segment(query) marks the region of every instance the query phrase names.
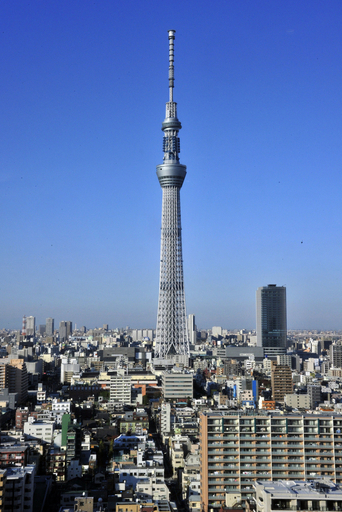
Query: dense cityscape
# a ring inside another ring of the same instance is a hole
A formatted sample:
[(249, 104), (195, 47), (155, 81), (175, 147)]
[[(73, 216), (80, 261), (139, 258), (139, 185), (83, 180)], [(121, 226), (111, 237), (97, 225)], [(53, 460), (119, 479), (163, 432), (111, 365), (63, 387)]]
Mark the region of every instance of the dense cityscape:
[(342, 511), (342, 331), (288, 330), (286, 287), (265, 283), (256, 290), (256, 330), (231, 330), (226, 326), (198, 327), (194, 313), (187, 316), (184, 291), (180, 191), (187, 173), (186, 166), (180, 163), (180, 123), (174, 98), (174, 30), (168, 30), (169, 53), (169, 99), (163, 124), (163, 163), (157, 166), (157, 175), (162, 191), (162, 211), (159, 297), (156, 326), (114, 327), (109, 324), (97, 327), (76, 326), (72, 320), (61, 321), (56, 325), (53, 316), (38, 324), (32, 310), (19, 320), (17, 330), (0, 330), (0, 511), (57, 512), (234, 512), (245, 510), (256, 512), (287, 511)]
[(47, 506), (54, 510), (130, 510), (196, 511), (229, 510), (254, 506), (255, 492), (267, 495), (272, 481), (272, 493), (277, 504), (271, 508), (287, 510), (290, 505), (278, 505), (294, 498), (285, 496), (284, 482), (302, 481), (301, 509), (310, 509), (308, 501), (324, 503), (318, 510), (338, 510), (342, 501), (342, 492), (335, 487), (342, 481), (342, 332), (286, 331), (285, 288), (272, 285), (257, 290), (259, 319), (272, 324), (272, 331), (230, 331), (218, 326), (207, 329), (197, 329), (194, 315), (188, 315), (190, 356), (176, 354), (161, 367), (160, 359), (154, 357), (155, 329), (122, 329), (74, 327), (71, 321), (60, 322), (57, 330), (51, 317), (37, 327), (34, 316), (25, 317), (21, 328), (16, 331), (1, 330), (1, 465), (0, 486), (7, 506), (14, 510), (37, 510)]

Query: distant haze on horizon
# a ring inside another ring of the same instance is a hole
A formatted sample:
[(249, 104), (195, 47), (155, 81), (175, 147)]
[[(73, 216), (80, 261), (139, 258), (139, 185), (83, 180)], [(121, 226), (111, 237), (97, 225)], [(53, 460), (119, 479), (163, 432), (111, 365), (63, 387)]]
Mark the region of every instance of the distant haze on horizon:
[(342, 198), (342, 142), (342, 1), (273, 2), (268, 0), (238, 2), (174, 1), (171, 13), (168, 4), (152, 0), (147, 4), (129, 0), (121, 4), (84, 0), (28, 3), (21, 0), (0, 4), (2, 118), (0, 126), (0, 167), (2, 235), (0, 295), (0, 327), (20, 330), (23, 316), (35, 315), (38, 325), (53, 316), (57, 329), (60, 320), (70, 320), (80, 326), (123, 326), (155, 328), (157, 314), (162, 193), (155, 172), (163, 157), (161, 127), (168, 98), (168, 29), (175, 29), (175, 99), (181, 124), (181, 163), (187, 166), (187, 175), (181, 192), (184, 277), (187, 312), (196, 314), (196, 325), (255, 330), (255, 294), (258, 287), (273, 283), (287, 287), (287, 315), (289, 329), (342, 330)]

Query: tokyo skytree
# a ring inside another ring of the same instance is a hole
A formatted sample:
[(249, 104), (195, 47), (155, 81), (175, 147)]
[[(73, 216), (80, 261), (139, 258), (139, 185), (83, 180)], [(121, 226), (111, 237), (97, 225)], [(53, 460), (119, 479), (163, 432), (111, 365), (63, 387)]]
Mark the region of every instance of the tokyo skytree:
[(162, 125), (163, 135), (163, 150), (164, 154), (163, 163), (157, 166), (157, 176), (163, 192), (162, 203), (162, 217), (160, 263), (159, 301), (158, 306), (155, 353), (155, 357), (163, 359), (170, 358), (175, 354), (189, 356), (189, 343), (187, 327), (183, 272), (180, 199), (180, 190), (186, 175), (186, 166), (179, 164), (180, 142), (178, 133), (181, 128), (181, 124), (177, 117), (177, 104), (173, 100), (174, 78), (174, 47), (175, 31), (171, 29), (168, 33), (169, 43), (169, 100), (166, 104), (166, 116)]

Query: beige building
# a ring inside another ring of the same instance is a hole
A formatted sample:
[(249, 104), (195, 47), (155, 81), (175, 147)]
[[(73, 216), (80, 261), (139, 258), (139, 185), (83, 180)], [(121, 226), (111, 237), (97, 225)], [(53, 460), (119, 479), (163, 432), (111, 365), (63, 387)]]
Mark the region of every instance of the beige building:
[(241, 493), (243, 501), (254, 497), (253, 484), (257, 481), (302, 480), (318, 480), (326, 477), (337, 483), (342, 483), (342, 416), (324, 413), (318, 414), (296, 414), (286, 415), (262, 412), (248, 415), (234, 414), (228, 411), (203, 412), (200, 416), (200, 443), (201, 507), (206, 512), (224, 507), (227, 495)]
[(163, 372), (162, 377), (162, 391), (164, 399), (169, 400), (173, 400), (182, 399), (193, 398), (193, 374), (185, 371), (178, 371), (174, 369), (171, 371), (167, 371)]
[(284, 398), (284, 401), (286, 405), (293, 408), (302, 409), (309, 409), (311, 408), (310, 401), (310, 396), (307, 394), (297, 394), (293, 393), (291, 394), (286, 394)]
[(6, 480), (7, 470), (5, 469), (0, 469), (0, 512), (3, 512), (4, 510), (4, 496), (6, 485)]
[(18, 403), (23, 403), (26, 401), (28, 392), (28, 378), (26, 365), (23, 359), (12, 359), (6, 366), (6, 387), (8, 387), (10, 393), (18, 393)]
[(110, 380), (110, 401), (118, 402), (128, 404), (130, 404), (132, 399), (131, 396), (131, 376), (127, 374), (127, 372), (123, 369), (118, 369), (115, 375), (111, 375)]
[(93, 512), (94, 508), (94, 498), (92, 497), (85, 497), (81, 496), (83, 497), (76, 497), (75, 500), (74, 508), (74, 512)]

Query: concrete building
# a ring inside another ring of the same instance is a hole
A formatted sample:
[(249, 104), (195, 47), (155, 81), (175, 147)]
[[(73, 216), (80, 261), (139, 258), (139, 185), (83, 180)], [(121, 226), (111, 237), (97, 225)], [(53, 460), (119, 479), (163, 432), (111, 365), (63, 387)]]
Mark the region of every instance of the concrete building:
[(6, 387), (6, 375), (7, 363), (0, 363), (0, 389), (5, 389)]
[(29, 465), (25, 467), (7, 468), (4, 501), (4, 510), (15, 511), (13, 510), (33, 512), (34, 481), (34, 478), (36, 473), (36, 469), (35, 465)]
[(342, 489), (334, 484), (331, 480), (325, 478), (317, 482), (295, 481), (289, 481), (267, 482), (257, 481), (254, 486), (256, 495), (255, 504), (252, 508), (255, 512), (290, 511), (301, 511), (305, 510), (322, 511), (335, 511), (342, 510)]
[(87, 497), (84, 496), (80, 497), (75, 497), (75, 499), (74, 512), (93, 512), (94, 508), (94, 497)]
[(193, 374), (185, 371), (177, 371), (175, 368), (171, 371), (167, 371), (163, 372), (162, 377), (162, 391), (164, 399), (169, 400), (185, 399), (189, 398), (193, 398)]
[(51, 409), (53, 411), (65, 413), (70, 413), (71, 409), (71, 402), (70, 400), (62, 401), (58, 401), (56, 398), (52, 400), (52, 404)]
[(7, 446), (0, 446), (0, 467), (6, 467), (14, 465), (26, 466), (27, 462), (28, 454), (28, 446), (20, 445), (11, 445)]
[(38, 383), (37, 396), (37, 403), (41, 403), (45, 401), (46, 399), (46, 388), (45, 390), (42, 383)]
[(285, 354), (286, 350), (287, 336), (286, 290), (286, 288), (271, 284), (267, 286), (258, 288), (256, 295), (256, 299), (257, 319), (256, 323), (257, 329), (257, 345), (264, 348), (264, 354), (270, 357)]
[(272, 399), (277, 402), (284, 402), (284, 396), (287, 394), (292, 394), (293, 390), (292, 372), (290, 368), (291, 367), (279, 365), (272, 361), (271, 376)]
[(277, 355), (277, 364), (283, 366), (287, 366), (290, 368), (292, 368), (292, 356), (287, 354)]
[[(189, 453), (186, 457), (184, 461), (184, 469), (182, 473), (182, 499), (184, 500), (190, 498), (190, 494), (189, 490), (190, 484), (193, 491), (197, 486), (194, 485), (195, 482), (198, 483), (198, 488), (200, 485), (200, 461), (198, 453)], [(198, 495), (200, 494), (198, 490)]]
[(53, 336), (54, 332), (54, 319), (52, 318), (47, 318), (46, 321), (46, 335), (49, 336)]
[(167, 402), (165, 402), (161, 404), (160, 420), (160, 432), (162, 436), (165, 435), (170, 434), (171, 430), (171, 404)]
[(319, 385), (310, 384), (307, 386), (307, 390), (310, 400), (310, 409), (314, 409), (318, 406), (321, 401), (321, 386)]
[(330, 354), (330, 360), (334, 368), (342, 368), (342, 346), (339, 342), (338, 344), (334, 343), (330, 346), (329, 352)]
[(7, 470), (5, 469), (0, 469), (0, 512), (4, 512), (4, 496), (6, 484), (7, 476)]
[(212, 335), (216, 337), (218, 336), (222, 336), (222, 327), (220, 326), (213, 326), (212, 329)]
[(15, 425), (16, 429), (21, 430), (23, 430), (24, 426), (24, 423), (28, 421), (29, 414), (29, 410), (28, 407), (24, 407), (26, 408), (16, 408), (15, 417)]
[(60, 381), (62, 384), (66, 383), (70, 384), (72, 379), (75, 374), (79, 374), (80, 372), (80, 364), (76, 362), (76, 359), (69, 363), (67, 359), (62, 359), (61, 363), (60, 377)]
[(24, 423), (24, 434), (28, 435), (31, 437), (39, 439), (44, 441), (48, 443), (51, 443), (53, 439), (54, 424), (52, 422), (34, 421), (35, 418), (29, 417), (27, 422)]
[(287, 480), (318, 480), (328, 477), (338, 484), (342, 483), (342, 416), (337, 414), (294, 414), (288, 415), (265, 412), (245, 415), (233, 414), (228, 411), (208, 412), (200, 414), (200, 456), (201, 478), (201, 503), (204, 511), (217, 510), (225, 506), (227, 494), (241, 493), (243, 501), (254, 497), (253, 484), (258, 480), (270, 481)]
[(66, 450), (66, 460), (67, 464), (73, 459), (79, 459), (81, 454), (82, 440), (82, 434), (80, 425), (76, 423), (71, 423), (71, 419), (70, 414), (65, 413), (62, 418), (62, 434), (61, 445), (62, 449)]
[(8, 387), (10, 393), (17, 393), (17, 400), (19, 404), (26, 402), (28, 391), (28, 378), (26, 365), (23, 359), (11, 359), (9, 363), (6, 366), (6, 387)]
[(46, 473), (48, 474), (55, 475), (56, 482), (65, 481), (66, 475), (66, 452), (64, 451), (54, 449), (50, 449), (46, 456)]
[(195, 315), (193, 314), (189, 314), (188, 317), (188, 326), (189, 336), (189, 340), (192, 345), (194, 345), (196, 344), (197, 336), (197, 330), (195, 322)]
[(311, 409), (310, 404), (310, 398), (308, 394), (298, 394), (292, 393), (290, 394), (286, 394), (284, 397), (284, 401), (287, 406), (298, 409)]
[(132, 399), (131, 396), (131, 376), (127, 374), (124, 369), (118, 369), (116, 374), (110, 376), (110, 401), (118, 402), (128, 404), (130, 404)]
[(29, 336), (35, 336), (35, 317), (33, 316), (29, 316), (27, 317), (26, 318), (26, 335)]

